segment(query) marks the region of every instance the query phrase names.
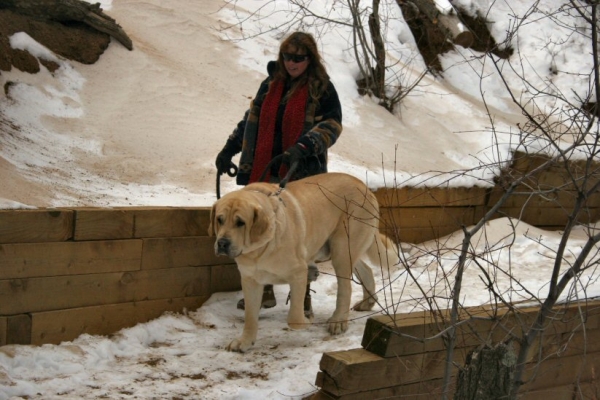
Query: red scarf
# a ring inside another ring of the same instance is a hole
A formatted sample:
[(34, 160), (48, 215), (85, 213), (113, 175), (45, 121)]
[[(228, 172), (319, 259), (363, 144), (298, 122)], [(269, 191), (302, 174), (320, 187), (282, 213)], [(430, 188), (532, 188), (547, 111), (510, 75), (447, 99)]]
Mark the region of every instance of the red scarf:
[[(284, 81), (277, 80), (272, 82), (269, 90), (262, 105), (260, 113), (257, 140), (255, 148), (252, 171), (249, 183), (258, 182), (267, 165), (271, 161), (274, 142), (277, 114), (283, 93), (284, 89)], [(308, 98), (308, 85), (304, 85), (296, 90), (288, 100), (283, 116), (282, 129), (282, 145), (284, 151), (295, 144), (302, 133), (305, 119), (306, 105)], [(265, 179), (268, 183), (271, 171), (267, 171)]]

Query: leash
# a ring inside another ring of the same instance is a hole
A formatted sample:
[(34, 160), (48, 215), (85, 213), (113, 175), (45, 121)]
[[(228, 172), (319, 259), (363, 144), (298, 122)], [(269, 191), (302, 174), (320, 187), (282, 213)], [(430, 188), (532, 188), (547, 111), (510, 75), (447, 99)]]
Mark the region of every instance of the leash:
[[(220, 176), (225, 173), (231, 177), (235, 177), (238, 172), (238, 167), (232, 162), (229, 166), (225, 171), (217, 171), (216, 180), (216, 194), (218, 200), (221, 196), (220, 189)], [(280, 188), (277, 194), (281, 193), (281, 192), (289, 181), (296, 170), (300, 162), (296, 161), (291, 164), (289, 169), (287, 173), (284, 178), (280, 181), (279, 186)], [(259, 179), (260, 182), (263, 182), (265, 178), (267, 173), (271, 167), (274, 163), (282, 158), (284, 154), (280, 154), (272, 159), (267, 165), (264, 170)]]
[[(284, 178), (280, 181), (279, 185), (280, 189), (277, 194), (279, 194), (285, 187), (298, 167), (299, 163), (300, 162), (296, 161), (291, 164), (289, 169), (287, 173)], [(265, 178), (267, 173), (271, 167), (274, 163), (282, 158), (284, 154), (280, 154), (272, 159), (267, 165), (264, 170), (259, 179), (260, 182), (263, 182)]]
[(220, 194), (220, 178), (221, 174), (225, 173), (232, 178), (236, 176), (238, 172), (238, 168), (232, 161), (225, 171), (217, 171), (216, 182), (216, 193), (217, 199), (220, 199), (221, 195)]

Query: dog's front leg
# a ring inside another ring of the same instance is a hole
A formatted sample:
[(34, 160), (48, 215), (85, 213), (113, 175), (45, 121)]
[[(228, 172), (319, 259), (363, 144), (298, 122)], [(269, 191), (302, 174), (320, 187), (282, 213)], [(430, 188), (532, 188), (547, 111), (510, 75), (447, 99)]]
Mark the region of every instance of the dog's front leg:
[(288, 314), (288, 326), (292, 329), (305, 329), (310, 325), (312, 321), (306, 318), (304, 311), (304, 300), (307, 284), (307, 278), (306, 269), (303, 272), (298, 274), (298, 276), (294, 280), (290, 282), (290, 308)]
[(232, 341), (226, 349), (230, 351), (246, 352), (255, 342), (257, 335), (259, 314), (264, 287), (253, 279), (242, 277), (242, 286), (245, 303), (245, 321), (242, 336)]

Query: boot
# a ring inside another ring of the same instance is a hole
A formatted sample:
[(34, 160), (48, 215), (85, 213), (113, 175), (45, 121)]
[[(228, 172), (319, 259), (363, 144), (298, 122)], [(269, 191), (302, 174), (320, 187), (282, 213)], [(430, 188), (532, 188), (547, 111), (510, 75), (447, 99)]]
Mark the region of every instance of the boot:
[(308, 283), (306, 288), (306, 292), (304, 302), (304, 314), (306, 318), (311, 319), (315, 316), (314, 315), (312, 307), (311, 296), (310, 291), (311, 291), (310, 287), (310, 283)]
[[(274, 295), (273, 285), (265, 285), (264, 287), (261, 305), (261, 308), (271, 308), (276, 306), (276, 299)], [(242, 297), (237, 304), (237, 308), (243, 310), (245, 309), (245, 301)]]

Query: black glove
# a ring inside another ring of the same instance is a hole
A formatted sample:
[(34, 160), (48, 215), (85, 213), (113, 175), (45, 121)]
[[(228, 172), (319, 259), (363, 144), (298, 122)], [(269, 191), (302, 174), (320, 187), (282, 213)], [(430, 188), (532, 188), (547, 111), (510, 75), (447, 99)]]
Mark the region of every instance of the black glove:
[(233, 165), (235, 169), (235, 165), (232, 163), (232, 159), (235, 154), (236, 153), (225, 147), (218, 155), (215, 162), (215, 165), (217, 169), (217, 173), (220, 175), (225, 173), (229, 173)]
[(281, 163), (289, 168), (296, 162), (298, 162), (308, 155), (308, 149), (302, 143), (298, 143), (293, 146), (287, 149), (283, 154)]

